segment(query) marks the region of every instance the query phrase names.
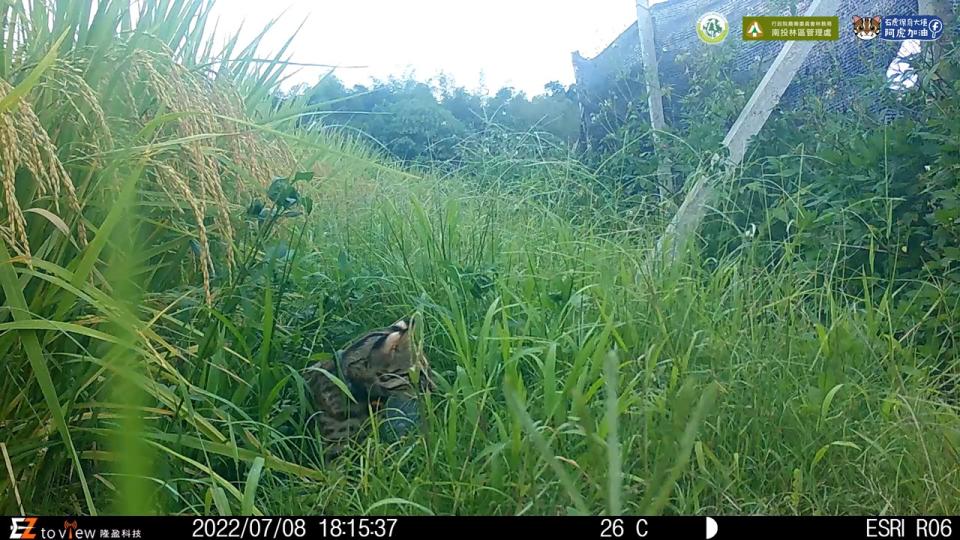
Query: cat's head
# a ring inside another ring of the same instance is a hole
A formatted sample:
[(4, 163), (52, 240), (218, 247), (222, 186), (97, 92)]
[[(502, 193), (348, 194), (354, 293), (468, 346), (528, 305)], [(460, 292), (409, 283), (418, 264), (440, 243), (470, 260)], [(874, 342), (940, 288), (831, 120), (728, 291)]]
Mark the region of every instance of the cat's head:
[(853, 16), (853, 26), (855, 35), (862, 40), (871, 40), (877, 37), (880, 33), (881, 19), (879, 16), (862, 18), (858, 16)]
[[(387, 327), (371, 331), (347, 347), (341, 354), (348, 364), (355, 365), (365, 373), (362, 379), (375, 378), (375, 393), (377, 389), (387, 392), (400, 390), (409, 385), (409, 380), (417, 379), (421, 390), (431, 390), (435, 387), (430, 377), (430, 368), (428, 360), (422, 350), (414, 340), (415, 317), (408, 317), (397, 321)], [(372, 384), (374, 380), (368, 380)]]

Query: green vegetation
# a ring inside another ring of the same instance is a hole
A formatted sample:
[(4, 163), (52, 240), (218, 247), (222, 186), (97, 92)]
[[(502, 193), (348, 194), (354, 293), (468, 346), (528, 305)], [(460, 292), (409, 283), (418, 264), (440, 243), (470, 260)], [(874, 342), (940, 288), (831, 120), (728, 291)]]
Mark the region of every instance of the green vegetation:
[(429, 84), (409, 79), (375, 81), (370, 88), (360, 85), (348, 89), (331, 73), (309, 88), (298, 86), (283, 96), (284, 100), (305, 99), (319, 110), (304, 118), (304, 123), (359, 136), (391, 156), (404, 161), (408, 165), (425, 165), (432, 169), (443, 168), (465, 173), (472, 162), (488, 159), (493, 155), (511, 155), (527, 158), (559, 153), (562, 158), (564, 149), (576, 143), (579, 133), (579, 110), (573, 86), (566, 88), (556, 81), (544, 85), (545, 93), (531, 98), (511, 88), (503, 88), (489, 98), (455, 86), (443, 77)]
[[(550, 157), (493, 152), (458, 154), (460, 169), (403, 166), (365, 143), (302, 122), (332, 105), (303, 95), (276, 100), (284, 56), (258, 61), (257, 40), (216, 53), (203, 36), (210, 4), (202, 0), (157, 0), (132, 13), (126, 1), (61, 0), (6, 4), (0, 11), (4, 41), (0, 53), (0, 299), (0, 457), (0, 509), (6, 513), (502, 513), (507, 514), (622, 513), (955, 514), (960, 510), (960, 416), (957, 395), (960, 134), (955, 42), (913, 95), (920, 116), (889, 126), (864, 125), (859, 118), (802, 112), (817, 133), (797, 128), (797, 117), (778, 116), (702, 231), (702, 240), (676, 265), (644, 264), (674, 201), (656, 201), (632, 148), (647, 135), (634, 123), (621, 126), (623, 145), (607, 154), (581, 157), (548, 142)], [(305, 424), (312, 410), (299, 371), (357, 335), (415, 311), (426, 321), (420, 337), (437, 375), (421, 436), (389, 445), (371, 439), (336, 461), (323, 463), (321, 442)], [(681, 175), (696, 169), (709, 141), (676, 152)], [(518, 136), (536, 149), (538, 138), (529, 128)]]

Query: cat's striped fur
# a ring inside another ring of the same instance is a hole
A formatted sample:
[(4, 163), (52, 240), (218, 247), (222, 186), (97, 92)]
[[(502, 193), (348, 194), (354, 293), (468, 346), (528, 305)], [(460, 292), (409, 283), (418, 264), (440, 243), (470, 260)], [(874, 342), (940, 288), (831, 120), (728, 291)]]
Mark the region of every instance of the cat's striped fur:
[[(386, 328), (370, 331), (337, 353), (335, 359), (317, 363), (307, 369), (305, 376), (318, 411), (311, 418), (317, 422), (329, 455), (339, 454), (348, 440), (365, 436), (369, 426), (370, 414), (379, 414), (386, 399), (401, 397), (415, 401), (420, 391), (432, 390), (433, 384), (429, 375), (429, 365), (426, 358), (412, 340), (414, 319), (401, 319)], [(354, 402), (327, 374), (340, 378), (354, 397)], [(414, 370), (419, 380), (416, 386), (413, 381)]]

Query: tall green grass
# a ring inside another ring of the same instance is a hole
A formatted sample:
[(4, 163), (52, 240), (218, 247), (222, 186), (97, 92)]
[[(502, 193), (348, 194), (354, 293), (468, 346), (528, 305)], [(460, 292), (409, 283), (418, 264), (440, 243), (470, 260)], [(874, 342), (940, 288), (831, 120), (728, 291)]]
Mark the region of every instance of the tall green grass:
[[(210, 2), (174, 0), (142, 3), (65, 1), (13, 3), (0, 12), (6, 37), (0, 58), (4, 139), (38, 148), (0, 162), (25, 223), (26, 243), (12, 233), (17, 210), (4, 199), (0, 267), (3, 301), (0, 311), (0, 440), (5, 447), (0, 506), (7, 512), (54, 513), (596, 513), (957, 513), (960, 496), (960, 418), (936, 374), (940, 358), (903, 327), (922, 322), (896, 288), (855, 298), (835, 284), (872, 275), (848, 276), (829, 262), (838, 246), (824, 246), (824, 264), (808, 265), (790, 257), (759, 263), (760, 240), (748, 239), (719, 261), (692, 255), (670, 268), (644, 264), (660, 225), (645, 212), (620, 213), (622, 195), (603, 189), (602, 179), (577, 164), (532, 163), (526, 182), (502, 182), (504, 162), (477, 162), (474, 177), (489, 166), (490, 182), (409, 174), (346, 139), (295, 130), (295, 119), (310, 111), (294, 99), (277, 109), (270, 95), (284, 76), (283, 51), (267, 62), (235, 39), (220, 53), (204, 38)], [(387, 446), (373, 437), (333, 463), (323, 461), (322, 445), (306, 421), (312, 411), (299, 369), (328, 355), (350, 337), (416, 310), (426, 323), (420, 338), (436, 372), (439, 390), (426, 398), (426, 425), (418, 437)], [(289, 210), (269, 202), (273, 177), (288, 177), (301, 200)], [(77, 195), (54, 190), (49, 169), (59, 163)], [(932, 281), (919, 292), (951, 302)], [(247, 209), (254, 200), (263, 203), (266, 219)]]

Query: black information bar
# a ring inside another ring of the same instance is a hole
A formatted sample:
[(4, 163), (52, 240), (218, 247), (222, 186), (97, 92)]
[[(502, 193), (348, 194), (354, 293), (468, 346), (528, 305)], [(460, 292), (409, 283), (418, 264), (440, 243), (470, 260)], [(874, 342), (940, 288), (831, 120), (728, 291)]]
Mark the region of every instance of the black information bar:
[(360, 517), (338, 516), (216, 517), (137, 517), (7, 516), (2, 518), (9, 526), (11, 540), (93, 540), (216, 539), (383, 539), (468, 538), (479, 537), (499, 539), (515, 538), (575, 538), (654, 540), (683, 538), (700, 539), (768, 538), (863, 539), (960, 539), (960, 531), (954, 536), (954, 526), (960, 526), (958, 516), (922, 517), (722, 517), (640, 517), (636, 516), (592, 517)]

